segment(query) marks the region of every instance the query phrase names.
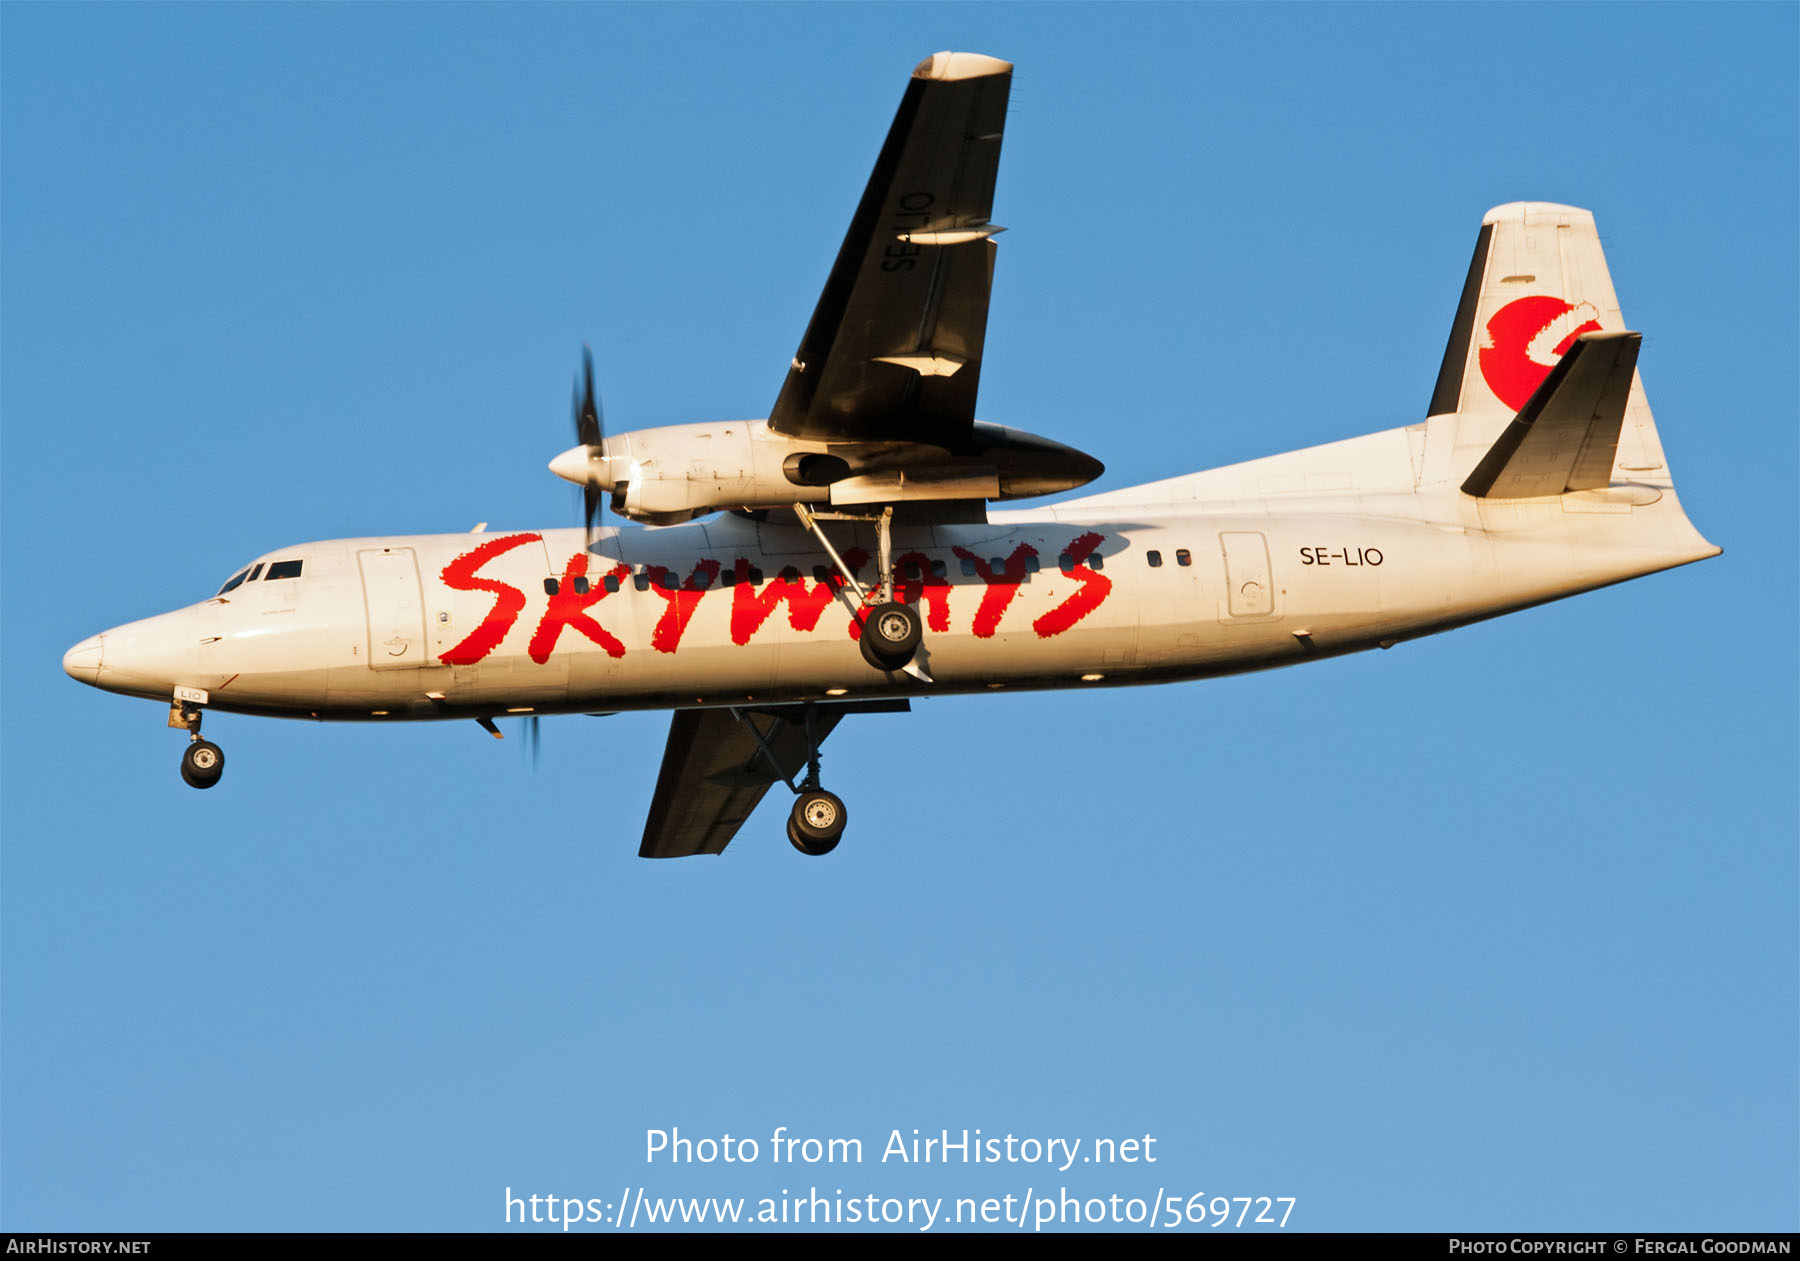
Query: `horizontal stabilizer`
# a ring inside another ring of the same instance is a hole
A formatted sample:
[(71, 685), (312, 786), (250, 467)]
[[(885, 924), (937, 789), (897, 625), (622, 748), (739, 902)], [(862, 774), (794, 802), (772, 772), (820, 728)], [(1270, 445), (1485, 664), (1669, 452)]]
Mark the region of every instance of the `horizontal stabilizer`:
[(1555, 496), (1570, 491), (1603, 487), (1609, 485), (1642, 338), (1637, 332), (1583, 333), (1549, 372), (1461, 487), (1472, 496), (1498, 499)]

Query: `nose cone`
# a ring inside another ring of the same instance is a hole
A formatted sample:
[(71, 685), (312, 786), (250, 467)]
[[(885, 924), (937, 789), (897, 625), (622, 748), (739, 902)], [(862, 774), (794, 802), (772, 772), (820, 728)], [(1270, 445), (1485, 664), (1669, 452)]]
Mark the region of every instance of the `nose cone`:
[(585, 485), (590, 479), (590, 470), (589, 447), (585, 445), (578, 445), (563, 452), (548, 463), (549, 470), (557, 476), (578, 485)]
[(175, 686), (209, 687), (208, 678), (218, 673), (216, 661), (211, 670), (202, 668), (199, 658), (202, 645), (220, 642), (215, 630), (217, 608), (197, 606), (111, 628), (73, 647), (64, 657), (64, 668), (73, 677), (109, 692), (158, 698), (169, 696)]
[(103, 636), (91, 636), (73, 647), (64, 654), (63, 668), (69, 676), (85, 684), (96, 685), (100, 669), (102, 657)]

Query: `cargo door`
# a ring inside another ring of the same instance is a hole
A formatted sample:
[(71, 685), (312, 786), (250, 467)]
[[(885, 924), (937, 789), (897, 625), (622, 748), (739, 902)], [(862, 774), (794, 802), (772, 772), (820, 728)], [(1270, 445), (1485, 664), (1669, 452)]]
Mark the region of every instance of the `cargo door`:
[(1232, 618), (1256, 618), (1269, 616), (1274, 610), (1274, 596), (1266, 538), (1261, 532), (1222, 532), (1220, 536), (1226, 577), (1228, 616)]

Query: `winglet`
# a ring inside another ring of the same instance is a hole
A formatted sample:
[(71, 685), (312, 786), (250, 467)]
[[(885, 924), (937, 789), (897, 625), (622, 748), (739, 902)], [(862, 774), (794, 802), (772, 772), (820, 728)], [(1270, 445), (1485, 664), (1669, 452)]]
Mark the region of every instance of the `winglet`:
[(914, 71), (912, 77), (942, 81), (960, 80), (1011, 73), (1013, 64), (994, 57), (976, 53), (943, 51), (934, 54), (921, 61)]
[(1482, 498), (1519, 498), (1560, 495), (1568, 491), (1599, 488), (1609, 484), (1642, 338), (1640, 332), (1583, 333), (1552, 369), (1461, 487), (1465, 493)]

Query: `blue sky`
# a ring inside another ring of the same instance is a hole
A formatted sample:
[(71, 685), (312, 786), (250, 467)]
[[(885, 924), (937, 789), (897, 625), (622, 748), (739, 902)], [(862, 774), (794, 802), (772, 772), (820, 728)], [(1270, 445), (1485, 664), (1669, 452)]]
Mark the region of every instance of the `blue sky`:
[[(1794, 6), (232, 6), (0, 5), (0, 510), (4, 791), (0, 798), (0, 1223), (10, 1230), (501, 1229), (504, 1191), (574, 1198), (835, 1191), (886, 1196), (1295, 1196), (1290, 1229), (1793, 1229), (1800, 1224), (1800, 958), (1795, 644), (1800, 118)], [(467, 724), (355, 728), (214, 717), (231, 773), (209, 794), (186, 789), (158, 707), (78, 687), (59, 656), (89, 633), (203, 597), (247, 558), (289, 542), (337, 536), (574, 524), (577, 500), (543, 465), (570, 442), (567, 389), (583, 341), (593, 344), (614, 428), (766, 413), (913, 64), (942, 47), (999, 54), (1018, 65), (995, 211), (1001, 237), (980, 414), (1078, 445), (1108, 462), (1101, 490), (1420, 420), (1483, 210), (1519, 198), (1593, 209), (1685, 507), (1723, 558), (1383, 653), (1201, 685), (933, 702), (844, 726), (825, 752), (852, 829), (828, 861), (794, 855), (771, 802), (720, 860), (648, 864), (634, 854), (667, 724), (660, 715), (546, 720), (540, 766)], [(1157, 1139), (1154, 1166), (895, 1165), (876, 1158), (891, 1129)], [(861, 1139), (865, 1162), (827, 1171), (644, 1163), (646, 1129)]]

